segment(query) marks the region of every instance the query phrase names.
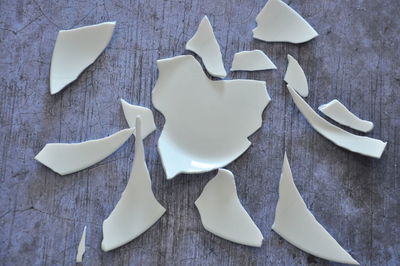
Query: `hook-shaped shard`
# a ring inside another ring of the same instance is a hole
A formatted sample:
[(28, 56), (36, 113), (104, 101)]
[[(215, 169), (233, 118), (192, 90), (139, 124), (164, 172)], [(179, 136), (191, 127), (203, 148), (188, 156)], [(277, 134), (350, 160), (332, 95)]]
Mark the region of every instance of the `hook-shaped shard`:
[(309, 92), (307, 80), (305, 74), (303, 70), (296, 59), (295, 59), (290, 55), (288, 53), (288, 65), (287, 70), (284, 77), (284, 81), (292, 88), (296, 90), (301, 96), (306, 97), (307, 97)]
[(85, 226), (82, 234), (81, 239), (79, 243), (77, 252), (76, 261), (77, 263), (81, 263), (82, 261), (83, 256), (85, 252), (86, 236), (86, 229), (87, 227)]
[[(121, 100), (122, 107), (123, 109), (124, 115), (130, 128), (135, 128), (135, 125), (137, 116), (140, 116), (142, 121), (142, 136), (144, 140), (150, 133), (152, 133), (156, 128), (156, 124), (155, 126), (153, 112), (148, 108), (136, 105), (129, 104), (129, 103), (122, 99)], [(136, 134), (134, 131), (134, 135), (136, 136)]]
[(262, 50), (252, 50), (250, 51), (244, 51), (236, 53), (235, 52), (234, 58), (232, 64), (231, 71), (255, 71), (272, 69), (276, 69), (275, 65)]

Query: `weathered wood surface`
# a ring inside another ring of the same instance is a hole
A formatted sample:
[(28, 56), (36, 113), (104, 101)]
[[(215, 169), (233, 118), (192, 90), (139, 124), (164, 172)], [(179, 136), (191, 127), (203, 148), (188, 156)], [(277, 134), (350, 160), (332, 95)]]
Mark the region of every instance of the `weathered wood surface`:
[[(399, 184), (400, 106), (399, 1), (350, 1), (292, 0), (289, 4), (303, 15), (320, 33), (319, 37), (305, 44), (295, 45), (278, 43), (269, 44), (252, 39), (251, 29), (255, 27), (255, 17), (266, 0), (252, 1), (135, 1), (46, 1), (32, 0), (4, 1), (0, 1), (0, 157), (0, 265), (73, 265), (83, 227), (87, 225), (87, 251), (84, 257), (84, 265), (293, 265), (306, 264), (333, 265), (309, 255), (292, 246), (270, 230), (278, 197), (278, 185), (284, 150), (288, 152), (296, 183), (307, 204), (321, 224), (363, 265), (400, 265), (400, 193)], [(229, 74), (228, 78), (252, 78), (266, 81), (272, 101), (263, 114), (263, 127), (250, 138), (254, 144), (244, 155), (227, 167), (235, 173), (239, 198), (265, 236), (263, 248), (251, 248), (231, 243), (212, 235), (203, 229), (194, 202), (207, 182), (216, 172), (199, 175), (181, 175), (169, 182), (165, 178), (155, 145), (164, 121), (161, 114), (155, 111), (158, 131), (145, 140), (147, 160), (156, 196), (167, 209), (167, 213), (148, 231), (132, 242), (114, 251), (105, 253), (100, 250), (102, 236), (101, 225), (117, 202), (126, 184), (133, 157), (133, 138), (109, 158), (86, 170), (67, 176), (59, 176), (34, 160), (34, 156), (47, 142), (74, 142), (103, 137), (127, 127), (119, 102), (120, 98), (152, 108), (150, 95), (158, 74), (155, 60), (185, 53), (184, 45), (195, 31), (203, 15), (208, 15), (221, 46), (226, 68), (229, 69), (234, 53), (245, 49), (260, 49), (266, 52), (277, 66), (278, 70), (253, 73), (239, 72)], [(311, 92), (306, 101), (315, 109), (321, 104), (337, 98), (362, 118), (373, 120), (376, 128), (368, 135), (388, 141), (387, 149), (379, 161), (349, 152), (332, 144), (313, 130), (296, 108), (282, 81), (287, 62), (287, 52), (297, 58), (307, 74)], [(113, 20), (118, 22), (108, 49), (71, 86), (54, 96), (49, 95), (49, 64), (58, 30)]]

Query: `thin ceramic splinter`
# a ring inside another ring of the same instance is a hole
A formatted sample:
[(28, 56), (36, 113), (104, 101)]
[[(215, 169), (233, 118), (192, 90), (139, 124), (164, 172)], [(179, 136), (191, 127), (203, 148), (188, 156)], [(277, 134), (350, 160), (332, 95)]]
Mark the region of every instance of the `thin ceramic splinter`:
[(151, 187), (151, 181), (145, 160), (145, 156), (144, 151), (140, 117), (137, 117), (136, 124), (135, 154), (131, 173), (126, 187), (121, 197), (116, 206), (107, 219), (103, 223), (103, 240), (101, 246), (103, 251), (108, 251), (119, 247), (131, 241), (143, 233), (153, 225), (165, 212), (165, 208), (156, 200)]
[(195, 204), (200, 214), (202, 223), (206, 230), (222, 238), (244, 245), (259, 247), (262, 245), (263, 235), (241, 204), (237, 195), (236, 187), (234, 177), (230, 171), (223, 169), (219, 169), (217, 175), (207, 183), (199, 198), (196, 200)]
[(236, 53), (235, 52), (234, 58), (232, 64), (231, 71), (240, 71), (238, 70), (247, 71), (256, 71), (261, 70), (276, 69), (275, 65), (262, 50), (253, 50), (251, 51), (244, 51)]
[(165, 124), (158, 142), (158, 148), (168, 180), (180, 173), (196, 173), (205, 172), (225, 166), (242, 154), (251, 144), (248, 137), (261, 127), (263, 111), (270, 101), (264, 81), (248, 80), (223, 80), (215, 81), (208, 79), (198, 61), (191, 54), (157, 61), (159, 72), (159, 77), (152, 93), (153, 106), (165, 116)]
[[(140, 106), (130, 104), (124, 100), (122, 99), (121, 98), (121, 102), (123, 109), (124, 115), (130, 128), (135, 128), (136, 118), (138, 116), (140, 116), (142, 121), (142, 135), (143, 139), (145, 138), (156, 129), (156, 126), (154, 122), (153, 112), (148, 108)], [(134, 134), (136, 135), (135, 131)]]
[(363, 136), (354, 135), (330, 123), (318, 115), (289, 85), (287, 87), (296, 105), (300, 111), (315, 130), (322, 135), (337, 145), (350, 151), (375, 158), (380, 158), (385, 148), (387, 143), (380, 140)]
[(78, 143), (54, 143), (46, 144), (44, 148), (36, 155), (35, 159), (60, 175), (67, 175), (84, 169), (104, 159), (110, 155), (126, 142), (129, 137), (133, 134), (134, 129), (125, 129), (105, 138)]
[(186, 45), (186, 49), (195, 53), (200, 56), (203, 62), (205, 67), (209, 74), (215, 77), (224, 78), (227, 74), (223, 64), (222, 56), (219, 45), (216, 39), (211, 25), (209, 20), (207, 16), (204, 16), (199, 26), (197, 31), (192, 38), (188, 41)]
[(260, 40), (268, 42), (280, 42), (299, 43), (303, 43), (315, 38), (318, 34), (307, 21), (303, 18), (294, 10), (281, 0), (269, 0), (256, 18), (257, 26), (253, 31), (253, 37)]
[(86, 233), (86, 229), (87, 227), (85, 225), (82, 235), (81, 240), (80, 240), (77, 252), (76, 261), (77, 263), (81, 263), (82, 261), (83, 256), (85, 252)]
[(327, 116), (337, 122), (343, 125), (362, 132), (368, 132), (372, 130), (374, 126), (372, 122), (365, 120), (360, 119), (349, 110), (341, 103), (336, 99), (335, 99), (330, 102), (326, 104), (319, 106), (319, 110)]
[(107, 22), (98, 24), (69, 30), (63, 30), (59, 31), (55, 45), (52, 58), (50, 72), (50, 90), (51, 94), (55, 94), (60, 91), (66, 86), (78, 78), (78, 77), (87, 67), (93, 63), (106, 47), (110, 40), (115, 26), (115, 22)]
[(285, 153), (281, 177), (279, 187), (279, 199), (276, 207), (275, 218), (272, 228), (274, 231), (291, 244), (304, 251), (315, 256), (331, 261), (348, 264), (359, 265), (357, 261), (353, 259), (351, 255), (346, 252), (315, 218), (308, 209), (294, 183), (291, 170)]
[(307, 97), (309, 92), (307, 80), (305, 74), (303, 70), (299, 64), (296, 59), (295, 59), (290, 55), (288, 55), (288, 65), (287, 70), (284, 77), (284, 81), (292, 88), (296, 90), (301, 96), (306, 97)]

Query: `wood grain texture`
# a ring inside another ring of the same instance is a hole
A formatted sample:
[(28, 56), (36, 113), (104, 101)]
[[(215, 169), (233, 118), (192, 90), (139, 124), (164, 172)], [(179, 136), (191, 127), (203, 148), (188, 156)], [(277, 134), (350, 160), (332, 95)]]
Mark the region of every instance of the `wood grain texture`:
[[(270, 230), (278, 197), (278, 185), (284, 151), (288, 152), (296, 184), (306, 203), (319, 221), (362, 265), (400, 265), (400, 190), (399, 186), (400, 124), (400, 89), (399, 18), (400, 2), (395, 0), (333, 1), (324, 0), (290, 1), (289, 5), (301, 13), (321, 35), (315, 39), (302, 45), (266, 43), (252, 39), (255, 17), (266, 0), (248, 1), (239, 0), (169, 1), (148, 0), (54, 1), (26, 0), (10, 1), (2, 0), (0, 4), (0, 190), (0, 265), (73, 265), (83, 226), (87, 225), (87, 248), (83, 261), (85, 265), (335, 265), (309, 255), (292, 246)], [(204, 230), (194, 203), (204, 186), (215, 172), (198, 175), (181, 175), (170, 181), (166, 180), (155, 146), (165, 119), (155, 110), (157, 131), (145, 140), (146, 155), (155, 194), (167, 212), (152, 228), (135, 240), (115, 251), (104, 253), (99, 249), (102, 237), (101, 224), (114, 207), (126, 185), (133, 157), (133, 138), (111, 156), (89, 169), (66, 176), (60, 176), (35, 161), (34, 157), (47, 142), (74, 142), (103, 137), (127, 127), (118, 99), (123, 98), (132, 103), (151, 107), (151, 92), (158, 75), (155, 60), (187, 53), (183, 48), (204, 15), (209, 17), (222, 50), (225, 66), (228, 70), (235, 52), (251, 49), (263, 49), (278, 67), (278, 71), (244, 72), (229, 73), (227, 78), (252, 78), (266, 81), (272, 101), (263, 114), (264, 126), (250, 138), (253, 144), (245, 154), (227, 167), (235, 174), (239, 196), (244, 206), (264, 234), (265, 240), (262, 248), (249, 248), (220, 239)], [(311, 90), (307, 102), (316, 110), (319, 105), (336, 98), (356, 114), (375, 123), (375, 129), (367, 135), (389, 141), (387, 148), (380, 161), (349, 152), (334, 145), (314, 131), (296, 108), (283, 82), (288, 52), (303, 66)], [(113, 38), (103, 54), (72, 85), (54, 96), (49, 94), (49, 71), (52, 52), (58, 30), (93, 24), (113, 20), (118, 21)]]

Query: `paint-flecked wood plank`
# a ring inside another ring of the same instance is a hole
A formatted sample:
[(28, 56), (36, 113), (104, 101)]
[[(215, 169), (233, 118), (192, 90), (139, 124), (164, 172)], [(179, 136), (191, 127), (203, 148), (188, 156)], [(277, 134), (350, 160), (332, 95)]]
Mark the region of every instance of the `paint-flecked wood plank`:
[[(278, 185), (284, 151), (288, 152), (296, 184), (307, 205), (329, 232), (363, 265), (398, 265), (400, 261), (400, 191), (399, 187), (400, 121), (400, 89), (399, 18), (400, 2), (395, 0), (333, 1), (322, 0), (290, 1), (289, 5), (300, 12), (321, 35), (306, 44), (266, 43), (252, 39), (251, 31), (255, 26), (255, 17), (266, 0), (248, 1), (239, 0), (171, 1), (145, 0), (117, 1), (57, 1), (19, 0), (0, 3), (0, 241), (0, 265), (73, 265), (83, 227), (87, 225), (87, 249), (83, 265), (331, 265), (333, 264), (309, 255), (292, 246), (270, 230), (278, 197)], [(265, 240), (262, 248), (249, 248), (220, 239), (204, 230), (194, 203), (204, 186), (216, 172), (196, 175), (181, 175), (170, 181), (166, 181), (156, 146), (164, 120), (151, 104), (151, 93), (158, 76), (155, 60), (188, 53), (183, 48), (204, 15), (209, 17), (222, 50), (225, 66), (229, 69), (234, 53), (242, 50), (259, 49), (265, 51), (278, 67), (277, 71), (229, 73), (228, 78), (252, 78), (266, 81), (272, 101), (263, 114), (263, 127), (249, 138), (254, 143), (246, 153), (227, 167), (235, 174), (239, 196), (244, 206), (264, 234)], [(156, 196), (168, 212), (148, 231), (130, 243), (112, 252), (104, 253), (100, 248), (102, 237), (101, 224), (116, 204), (126, 184), (133, 157), (133, 138), (107, 159), (86, 170), (66, 176), (59, 176), (35, 161), (34, 156), (47, 142), (74, 142), (103, 137), (126, 127), (119, 98), (154, 109), (158, 131), (145, 140), (146, 157)], [(294, 105), (284, 85), (283, 78), (288, 53), (296, 57), (307, 75), (311, 91), (307, 101), (313, 108), (336, 98), (361, 117), (375, 122), (375, 129), (368, 135), (388, 141), (387, 148), (380, 161), (351, 153), (334, 145), (314, 131)], [(105, 52), (70, 86), (54, 96), (49, 95), (49, 70), (52, 52), (58, 30), (71, 28), (113, 20), (118, 21), (113, 37)]]

